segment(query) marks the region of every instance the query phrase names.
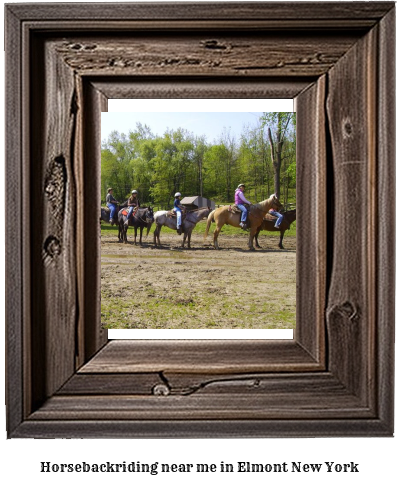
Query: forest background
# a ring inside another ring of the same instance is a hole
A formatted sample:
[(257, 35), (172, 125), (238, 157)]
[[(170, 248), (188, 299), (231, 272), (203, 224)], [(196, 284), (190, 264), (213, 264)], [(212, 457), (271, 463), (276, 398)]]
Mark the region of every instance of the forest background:
[(137, 190), (142, 205), (150, 205), (158, 209), (168, 208), (172, 205), (175, 192), (180, 191), (183, 196), (203, 196), (214, 201), (218, 204), (231, 203), (234, 199), (234, 191), (238, 184), (246, 183), (246, 197), (254, 203), (264, 200), (273, 193), (277, 193), (284, 204), (295, 204), (296, 198), (296, 114), (292, 112), (271, 112), (262, 114), (254, 123), (245, 125), (239, 134), (232, 132), (229, 127), (221, 127), (221, 132), (210, 143), (205, 135), (192, 132), (182, 127), (167, 130), (161, 135), (155, 134), (149, 125), (138, 122), (127, 134), (114, 131), (103, 141), (101, 153), (101, 199), (104, 204), (108, 188), (113, 187), (115, 198), (121, 202), (125, 201), (133, 189)]

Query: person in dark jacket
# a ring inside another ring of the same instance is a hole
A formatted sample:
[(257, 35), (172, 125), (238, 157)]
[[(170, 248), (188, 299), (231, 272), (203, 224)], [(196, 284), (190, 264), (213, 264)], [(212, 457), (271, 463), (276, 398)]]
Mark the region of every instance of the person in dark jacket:
[(128, 225), (128, 222), (134, 210), (140, 207), (140, 202), (138, 198), (138, 194), (137, 190), (133, 190), (128, 200), (128, 209), (129, 207), (127, 218), (124, 225)]

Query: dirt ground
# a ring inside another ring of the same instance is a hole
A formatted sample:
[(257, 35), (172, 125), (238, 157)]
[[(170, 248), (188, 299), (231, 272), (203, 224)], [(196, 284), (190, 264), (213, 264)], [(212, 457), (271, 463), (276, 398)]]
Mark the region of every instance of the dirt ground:
[(146, 240), (143, 236), (143, 245), (122, 244), (114, 237), (102, 237), (101, 248), (101, 313), (103, 326), (110, 328), (152, 329), (243, 328), (295, 328), (296, 294), (296, 238), (287, 236), (283, 239), (285, 250), (278, 249), (279, 236), (260, 235), (259, 240), (262, 249), (254, 252), (247, 250), (247, 238), (245, 234), (236, 236), (224, 235), (219, 236), (220, 251), (213, 250), (210, 236), (204, 244), (203, 235), (192, 235), (191, 249), (181, 249), (181, 238), (176, 234), (161, 234), (162, 248), (154, 248), (152, 232)]

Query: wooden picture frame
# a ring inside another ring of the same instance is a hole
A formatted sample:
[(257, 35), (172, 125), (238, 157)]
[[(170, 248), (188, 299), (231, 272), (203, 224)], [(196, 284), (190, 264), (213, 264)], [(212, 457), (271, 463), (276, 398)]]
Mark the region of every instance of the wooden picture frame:
[[(394, 65), (395, 10), (393, 2), (279, 3), (242, 3), (179, 4), (6, 4), (6, 200), (9, 208), (19, 208), (16, 225), (6, 226), (7, 427), (10, 438), (106, 437), (389, 436), (393, 435), (394, 305), (394, 166), (395, 162)], [(107, 98), (295, 98), (297, 112), (298, 212), (298, 314), (294, 340), (108, 341), (100, 322), (100, 258), (98, 237), (100, 112), (106, 110)]]

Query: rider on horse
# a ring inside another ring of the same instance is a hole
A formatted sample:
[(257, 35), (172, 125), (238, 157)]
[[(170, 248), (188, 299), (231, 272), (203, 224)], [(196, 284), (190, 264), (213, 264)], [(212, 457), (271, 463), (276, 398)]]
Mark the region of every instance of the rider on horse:
[(109, 222), (113, 225), (114, 223), (114, 219), (116, 211), (117, 213), (119, 203), (118, 202), (113, 196), (113, 188), (108, 188), (107, 192), (106, 203), (107, 206), (110, 210), (110, 215)]
[(128, 206), (129, 208), (125, 223), (124, 223), (127, 227), (129, 223), (129, 220), (134, 210), (138, 209), (140, 206), (140, 202), (138, 198), (138, 194), (137, 190), (133, 190), (128, 200)]
[(176, 229), (178, 234), (181, 235), (182, 231), (181, 229), (182, 219), (182, 210), (184, 210), (184, 208), (180, 203), (181, 194), (182, 193), (178, 192), (173, 196), (175, 197), (174, 204), (174, 211), (176, 212), (177, 220), (177, 225)]
[(276, 229), (279, 229), (281, 224), (284, 217), (283, 215), (273, 208), (272, 207), (269, 211), (269, 213), (273, 216), (277, 217), (277, 220), (274, 226), (275, 226)]
[(243, 184), (239, 184), (235, 192), (235, 203), (238, 208), (242, 211), (241, 218), (240, 227), (245, 230), (247, 227), (246, 222), (248, 211), (244, 204), (246, 204), (250, 205), (251, 204), (245, 197), (243, 192), (245, 189), (245, 185)]

